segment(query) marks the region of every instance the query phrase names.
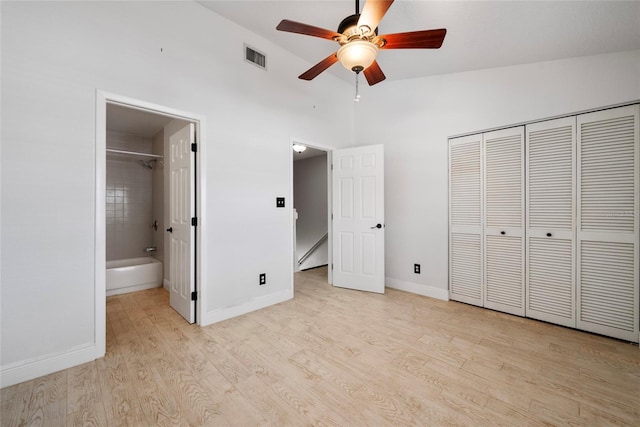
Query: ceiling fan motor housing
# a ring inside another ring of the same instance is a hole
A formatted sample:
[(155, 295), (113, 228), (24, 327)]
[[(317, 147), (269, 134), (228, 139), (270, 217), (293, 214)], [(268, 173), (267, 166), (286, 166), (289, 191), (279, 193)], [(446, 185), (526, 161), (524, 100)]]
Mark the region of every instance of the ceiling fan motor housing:
[(345, 41), (337, 40), (343, 44), (355, 39), (360, 39), (370, 41), (378, 34), (378, 28), (373, 30), (366, 26), (357, 27), (358, 22), (361, 14), (354, 14), (343, 19), (339, 25), (337, 32), (345, 36)]

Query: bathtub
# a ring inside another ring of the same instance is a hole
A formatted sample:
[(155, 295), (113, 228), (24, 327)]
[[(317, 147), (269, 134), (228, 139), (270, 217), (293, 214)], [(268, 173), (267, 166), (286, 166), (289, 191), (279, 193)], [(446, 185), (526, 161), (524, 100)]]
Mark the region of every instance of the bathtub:
[(163, 276), (163, 271), (162, 262), (150, 257), (142, 257), (129, 259), (110, 261), (106, 261), (106, 295), (108, 296), (148, 289), (162, 286)]

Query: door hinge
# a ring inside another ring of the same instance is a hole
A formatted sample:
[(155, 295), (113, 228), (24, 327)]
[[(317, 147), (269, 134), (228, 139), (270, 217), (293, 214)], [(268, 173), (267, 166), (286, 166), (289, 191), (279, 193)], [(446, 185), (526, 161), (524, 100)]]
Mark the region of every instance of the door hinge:
[(191, 151), (193, 152), (197, 152), (197, 143), (192, 143), (191, 146)]
[(331, 170), (333, 170), (334, 166), (332, 162), (331, 166)]
[(191, 225), (193, 226), (197, 226), (197, 217), (192, 217), (191, 221)]
[(333, 212), (331, 215), (331, 220), (333, 220), (334, 216), (333, 217)]
[(193, 291), (191, 294), (191, 301), (196, 301), (198, 296), (198, 295), (197, 291)]
[(334, 266), (333, 267), (333, 262), (331, 265), (331, 269), (333, 270)]

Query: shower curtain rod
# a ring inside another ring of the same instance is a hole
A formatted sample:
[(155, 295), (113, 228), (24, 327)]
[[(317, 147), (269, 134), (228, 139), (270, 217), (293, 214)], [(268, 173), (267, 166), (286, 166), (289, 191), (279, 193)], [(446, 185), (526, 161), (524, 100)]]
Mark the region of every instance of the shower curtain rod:
[(161, 159), (164, 157), (161, 155), (146, 153), (137, 152), (124, 150), (107, 148), (106, 151), (109, 153), (119, 154), (130, 155)]

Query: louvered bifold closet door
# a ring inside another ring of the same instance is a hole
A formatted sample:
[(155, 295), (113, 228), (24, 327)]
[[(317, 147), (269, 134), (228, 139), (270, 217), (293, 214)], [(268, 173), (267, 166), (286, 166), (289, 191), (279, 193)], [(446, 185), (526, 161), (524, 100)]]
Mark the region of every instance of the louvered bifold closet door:
[(639, 280), (638, 272), (639, 180), (639, 124), (640, 106), (634, 105), (581, 115), (577, 117), (578, 132), (577, 273), (577, 327), (583, 329), (631, 341), (638, 342), (639, 310), (638, 306)]
[(476, 305), (482, 306), (483, 302), (482, 275), (482, 213), (481, 156), (482, 134), (469, 136), (449, 140), (449, 218), (449, 281), (450, 299)]
[(574, 232), (574, 216), (576, 128), (576, 117), (561, 119), (526, 125), (526, 205), (527, 209), (526, 222), (526, 316), (575, 328)]
[(484, 307), (522, 316), (525, 314), (524, 267), (524, 127), (517, 127), (484, 134), (484, 248)]

